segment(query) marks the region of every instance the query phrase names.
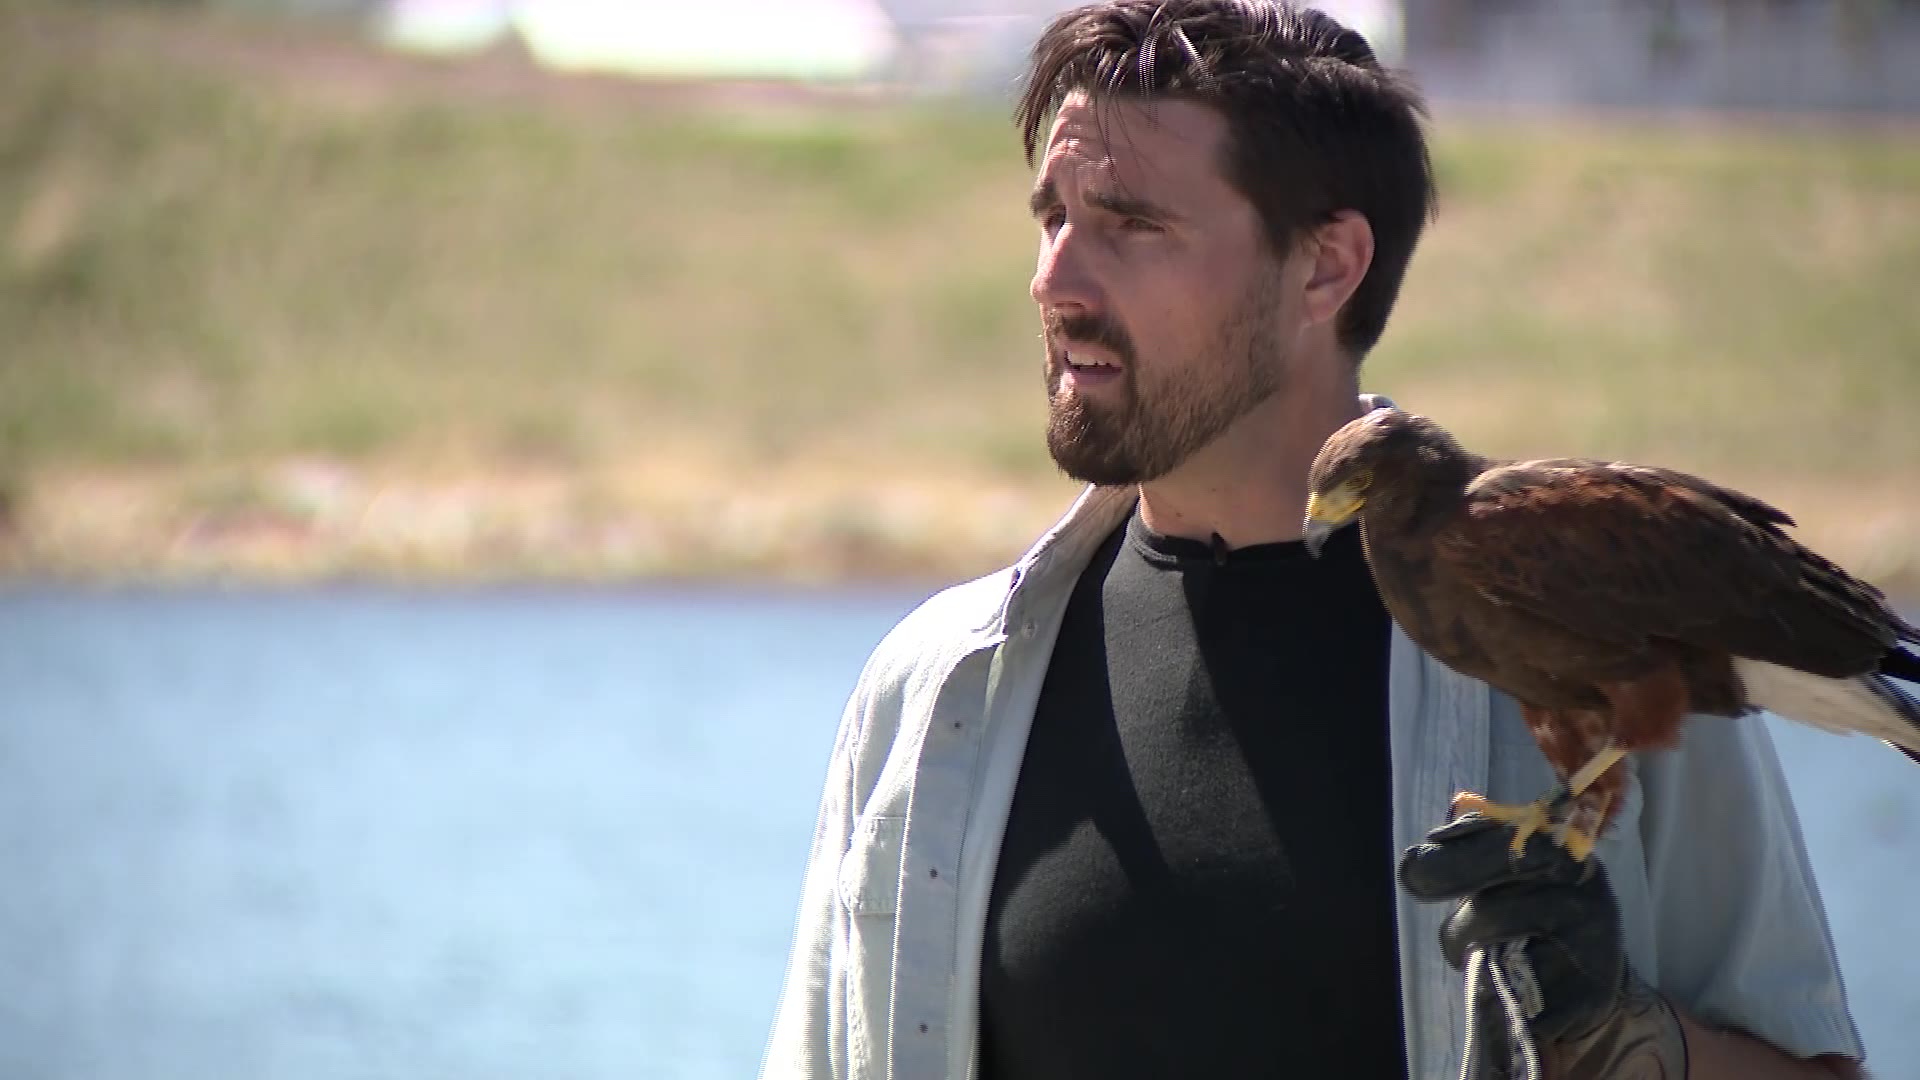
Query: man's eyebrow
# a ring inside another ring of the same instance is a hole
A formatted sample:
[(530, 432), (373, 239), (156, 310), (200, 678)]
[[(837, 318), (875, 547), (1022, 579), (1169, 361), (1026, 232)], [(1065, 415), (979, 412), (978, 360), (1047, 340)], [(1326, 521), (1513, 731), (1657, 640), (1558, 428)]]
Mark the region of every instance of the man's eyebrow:
[(1090, 191), (1085, 196), (1088, 203), (1096, 208), (1117, 216), (1142, 218), (1169, 223), (1179, 221), (1181, 216), (1169, 208), (1145, 199), (1106, 191)]
[[(1088, 192), (1084, 197), (1090, 206), (1116, 216), (1144, 218), (1169, 223), (1181, 220), (1181, 215), (1166, 207), (1145, 199), (1113, 192), (1096, 190)], [(1034, 217), (1042, 217), (1061, 203), (1058, 187), (1050, 177), (1038, 183), (1030, 194), (1029, 209)]]
[(1042, 216), (1059, 203), (1057, 186), (1052, 179), (1048, 178), (1037, 183), (1029, 197), (1029, 208), (1032, 215), (1037, 218)]

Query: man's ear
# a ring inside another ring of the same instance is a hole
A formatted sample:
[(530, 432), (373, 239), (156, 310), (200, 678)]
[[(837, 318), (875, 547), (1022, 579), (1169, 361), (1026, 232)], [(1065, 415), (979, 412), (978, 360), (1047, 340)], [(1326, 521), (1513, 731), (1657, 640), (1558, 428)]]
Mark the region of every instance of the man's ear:
[(1315, 229), (1302, 247), (1311, 264), (1303, 290), (1304, 312), (1310, 324), (1333, 319), (1364, 278), (1373, 258), (1374, 242), (1370, 224), (1358, 210), (1336, 211), (1331, 220)]

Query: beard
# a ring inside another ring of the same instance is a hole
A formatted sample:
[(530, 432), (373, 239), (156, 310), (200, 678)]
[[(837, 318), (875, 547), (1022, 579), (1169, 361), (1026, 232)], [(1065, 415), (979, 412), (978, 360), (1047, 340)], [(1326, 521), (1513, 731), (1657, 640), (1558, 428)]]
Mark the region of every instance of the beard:
[[(1082, 482), (1109, 487), (1155, 481), (1169, 474), (1281, 388), (1284, 352), (1273, 309), (1274, 282), (1263, 274), (1204, 346), (1184, 363), (1157, 362), (1141, 367), (1129, 336), (1119, 323), (1104, 316), (1047, 317), (1048, 343), (1046, 374), (1049, 408), (1046, 442), (1053, 461), (1066, 476)], [(1122, 366), (1117, 401), (1093, 401), (1065, 387), (1066, 348), (1075, 341), (1100, 345), (1118, 356)]]

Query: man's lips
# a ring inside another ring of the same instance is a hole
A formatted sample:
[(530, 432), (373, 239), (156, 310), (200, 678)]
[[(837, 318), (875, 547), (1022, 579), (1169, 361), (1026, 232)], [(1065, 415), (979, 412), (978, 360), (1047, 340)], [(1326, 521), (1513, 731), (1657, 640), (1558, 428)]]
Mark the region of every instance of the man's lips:
[(1093, 371), (1109, 370), (1117, 374), (1124, 369), (1117, 357), (1110, 352), (1098, 346), (1063, 343), (1059, 348), (1060, 354), (1067, 367), (1074, 370)]
[(1087, 388), (1116, 381), (1121, 378), (1124, 369), (1112, 355), (1096, 348), (1077, 347), (1072, 345), (1066, 345), (1060, 350), (1063, 363), (1062, 382), (1077, 388)]

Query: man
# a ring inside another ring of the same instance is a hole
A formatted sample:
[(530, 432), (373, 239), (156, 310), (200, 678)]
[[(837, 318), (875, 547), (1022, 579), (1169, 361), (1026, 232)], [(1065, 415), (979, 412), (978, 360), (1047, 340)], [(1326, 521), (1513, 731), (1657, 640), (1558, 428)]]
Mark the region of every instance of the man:
[(1561, 875), (1496, 858), (1506, 839), (1470, 818), (1427, 836), (1460, 789), (1523, 802), (1552, 780), (1509, 700), (1436, 664), (1394, 628), (1379, 604), (1351, 529), (1311, 559), (1300, 543), (1308, 466), (1325, 436), (1362, 410), (1357, 367), (1380, 336), (1433, 198), (1417, 94), (1378, 64), (1363, 38), (1322, 15), (1255, 0), (1117, 0), (1062, 14), (1038, 41), (1018, 120), (1039, 173), (1032, 199), (1040, 247), (1032, 289), (1044, 329), (1049, 451), (1063, 471), (1091, 485), (1060, 523), (1012, 568), (935, 596), (898, 625), (870, 658), (841, 722), (804, 881), (796, 942), (763, 1073), (769, 1077), (1456, 1076), (1465, 1039), (1462, 953), (1523, 938), (1541, 1006), (1531, 1030), (1557, 1076), (1770, 1077), (1851, 1076), (1861, 1054), (1793, 813), (1763, 726), (1696, 718), (1680, 751), (1635, 762), (1625, 812), (1596, 852), (1605, 874)]

